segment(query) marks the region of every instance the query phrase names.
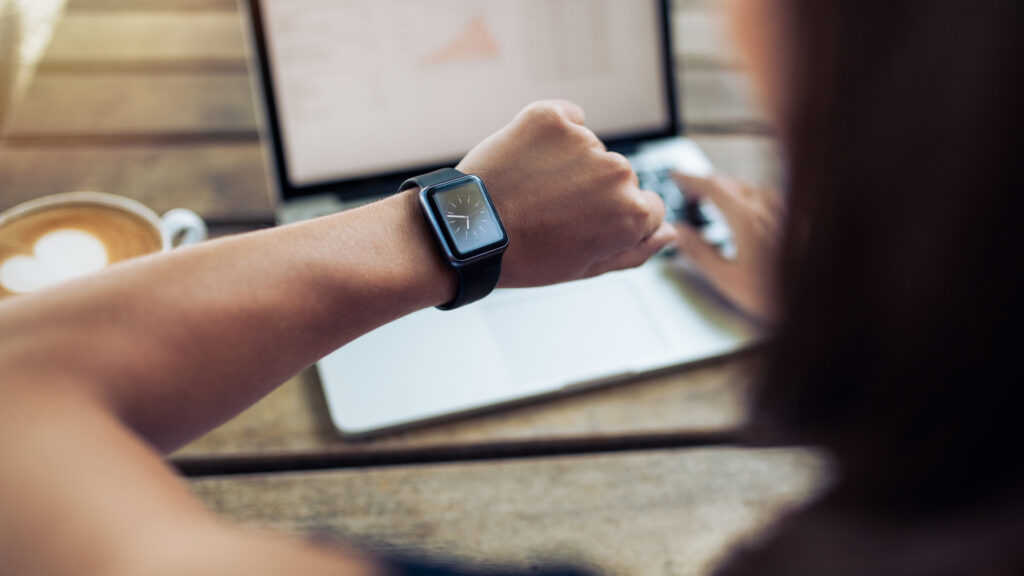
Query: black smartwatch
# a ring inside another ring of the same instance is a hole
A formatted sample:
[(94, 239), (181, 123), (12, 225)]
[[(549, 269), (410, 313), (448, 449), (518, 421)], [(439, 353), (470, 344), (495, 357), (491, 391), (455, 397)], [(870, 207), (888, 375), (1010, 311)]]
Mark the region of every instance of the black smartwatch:
[(509, 244), (509, 239), (483, 182), (479, 177), (465, 174), (452, 168), (445, 168), (407, 180), (401, 185), (400, 192), (417, 186), (421, 189), (419, 193), (420, 205), (446, 259), (456, 272), (459, 282), (457, 294), (453, 300), (437, 308), (444, 310), (452, 310), (484, 298), (496, 287), (500, 276), (502, 256)]

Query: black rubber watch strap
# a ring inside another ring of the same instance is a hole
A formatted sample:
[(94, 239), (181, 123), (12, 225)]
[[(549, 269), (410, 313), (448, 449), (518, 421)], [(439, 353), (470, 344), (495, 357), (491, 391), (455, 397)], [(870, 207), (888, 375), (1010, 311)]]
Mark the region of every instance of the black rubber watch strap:
[(429, 173), (406, 180), (401, 186), (400, 191), (404, 191), (417, 186), (423, 188), (434, 186), (466, 176), (467, 175), (453, 168), (442, 168)]
[(486, 260), (454, 268), (459, 278), (458, 291), (454, 299), (438, 308), (444, 310), (451, 310), (481, 300), (493, 291), (500, 278), (502, 255), (500, 254)]
[[(492, 292), (499, 281), (501, 270), (502, 253), (482, 261), (461, 265), (451, 263), (458, 277), (458, 286), (455, 298), (449, 302), (436, 307), (442, 310), (450, 310), (458, 308), (482, 299)], [(432, 186), (436, 186), (465, 176), (467, 175), (453, 168), (444, 168), (406, 180), (401, 186), (400, 191), (404, 191), (418, 186), (421, 190)]]

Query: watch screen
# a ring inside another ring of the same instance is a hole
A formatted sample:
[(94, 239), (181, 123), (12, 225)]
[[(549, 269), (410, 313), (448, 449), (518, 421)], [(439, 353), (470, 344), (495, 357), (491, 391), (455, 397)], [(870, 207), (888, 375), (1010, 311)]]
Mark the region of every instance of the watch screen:
[(441, 222), (445, 226), (459, 256), (464, 257), (484, 248), (503, 242), (505, 238), (504, 231), (499, 225), (494, 213), (481, 188), (474, 180), (454, 183), (451, 187), (442, 187), (436, 190), (432, 198)]

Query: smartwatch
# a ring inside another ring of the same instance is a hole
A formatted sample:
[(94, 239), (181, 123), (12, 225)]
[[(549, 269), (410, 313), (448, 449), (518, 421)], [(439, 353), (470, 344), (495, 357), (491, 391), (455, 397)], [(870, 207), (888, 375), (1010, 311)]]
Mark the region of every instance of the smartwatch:
[(452, 310), (484, 298), (496, 288), (500, 275), (502, 256), (509, 244), (509, 239), (485, 186), (480, 178), (451, 168), (445, 168), (407, 180), (401, 185), (400, 192), (418, 186), (420, 205), (447, 261), (458, 275), (458, 289), (454, 300), (437, 307), (443, 310)]

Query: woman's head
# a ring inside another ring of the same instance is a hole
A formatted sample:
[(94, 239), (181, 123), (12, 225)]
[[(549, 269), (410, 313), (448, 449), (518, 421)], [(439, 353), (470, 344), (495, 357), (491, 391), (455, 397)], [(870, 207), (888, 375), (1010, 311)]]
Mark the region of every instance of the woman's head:
[(742, 44), (760, 92), (777, 121), (789, 161), (790, 216), (783, 258), (783, 313), (766, 380), (757, 398), (757, 423), (833, 447), (851, 492), (920, 509), (945, 505), (982, 488), (1019, 480), (1023, 467), (1013, 455), (1018, 433), (1013, 390), (1020, 383), (1016, 332), (1023, 327), (1024, 255), (1018, 222), (1024, 212), (1023, 165), (1016, 156), (1022, 151), (1024, 88), (1024, 4), (1018, 0), (902, 0), (842, 2), (838, 0), (733, 0), (739, 34), (766, 27)]

